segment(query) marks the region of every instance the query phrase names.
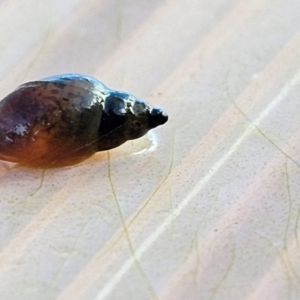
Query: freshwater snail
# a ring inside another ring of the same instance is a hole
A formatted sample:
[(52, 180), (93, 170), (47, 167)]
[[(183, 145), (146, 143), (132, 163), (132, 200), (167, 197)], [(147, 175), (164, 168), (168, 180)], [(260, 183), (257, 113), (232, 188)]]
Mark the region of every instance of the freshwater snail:
[(141, 137), (151, 129), (163, 124), (168, 120), (168, 116), (160, 109), (152, 107), (148, 104), (137, 99), (133, 96), (124, 92), (111, 90), (94, 78), (77, 74), (65, 74), (50, 77), (37, 81), (28, 82), (20, 86), (0, 102), (0, 159), (33, 167), (53, 167), (70, 165), (79, 163), (97, 152), (114, 148), (129, 140)]

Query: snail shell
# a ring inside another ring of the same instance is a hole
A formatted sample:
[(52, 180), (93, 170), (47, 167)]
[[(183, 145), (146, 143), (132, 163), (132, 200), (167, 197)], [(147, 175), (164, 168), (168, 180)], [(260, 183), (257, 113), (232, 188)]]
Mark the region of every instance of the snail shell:
[(71, 165), (82, 161), (97, 152), (114, 148), (129, 140), (136, 139), (146, 134), (149, 130), (165, 123), (169, 118), (161, 109), (155, 108), (127, 93), (111, 90), (95, 79), (90, 77), (76, 74), (66, 74), (49, 77), (38, 81), (29, 82), (20, 86), (0, 102), (0, 159), (33, 167), (51, 167)]

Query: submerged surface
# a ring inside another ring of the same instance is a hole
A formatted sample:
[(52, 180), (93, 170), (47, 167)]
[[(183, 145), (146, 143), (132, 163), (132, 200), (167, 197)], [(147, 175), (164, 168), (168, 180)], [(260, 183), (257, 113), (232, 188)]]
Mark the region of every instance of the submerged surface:
[(299, 0), (260, 1), (256, 0), (165, 0), (144, 0), (116, 1), (96, 0), (4, 1), (0, 5), (0, 39), (1, 43), (0, 90), (3, 96), (23, 82), (67, 71), (90, 74), (117, 90), (128, 90), (155, 105), (164, 108), (171, 117), (166, 125), (153, 129), (155, 150), (131, 155), (151, 146), (148, 135), (108, 151), (99, 152), (76, 166), (43, 170), (23, 167), (0, 161), (0, 296), (6, 300), (129, 300), (183, 300), (300, 300), (300, 117), (299, 95), (300, 33)]

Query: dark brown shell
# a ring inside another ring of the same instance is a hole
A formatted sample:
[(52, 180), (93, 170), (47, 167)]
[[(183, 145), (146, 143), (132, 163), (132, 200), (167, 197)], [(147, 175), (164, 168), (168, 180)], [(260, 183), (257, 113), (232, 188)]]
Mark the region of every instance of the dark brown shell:
[(162, 110), (155, 108), (127, 93), (110, 90), (98, 81), (90, 77), (74, 74), (68, 74), (50, 77), (45, 79), (24, 84), (19, 87), (0, 102), (0, 159), (23, 164), (32, 167), (52, 167), (70, 165), (78, 163), (99, 151), (111, 149), (118, 146), (131, 139), (139, 138), (153, 128), (166, 122), (168, 118)]

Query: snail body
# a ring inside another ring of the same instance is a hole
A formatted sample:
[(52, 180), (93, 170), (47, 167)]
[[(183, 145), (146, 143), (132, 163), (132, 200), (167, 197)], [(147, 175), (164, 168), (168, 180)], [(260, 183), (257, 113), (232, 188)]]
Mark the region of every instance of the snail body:
[(49, 77), (38, 81), (29, 82), (20, 86), (0, 102), (0, 159), (26, 165), (30, 167), (53, 167), (70, 165), (78, 163), (93, 155), (95, 152), (112, 149), (130, 140), (138, 138), (146, 134), (149, 130), (165, 123), (169, 117), (160, 109), (155, 108), (127, 93), (111, 90), (94, 78), (77, 74), (67, 74)]

